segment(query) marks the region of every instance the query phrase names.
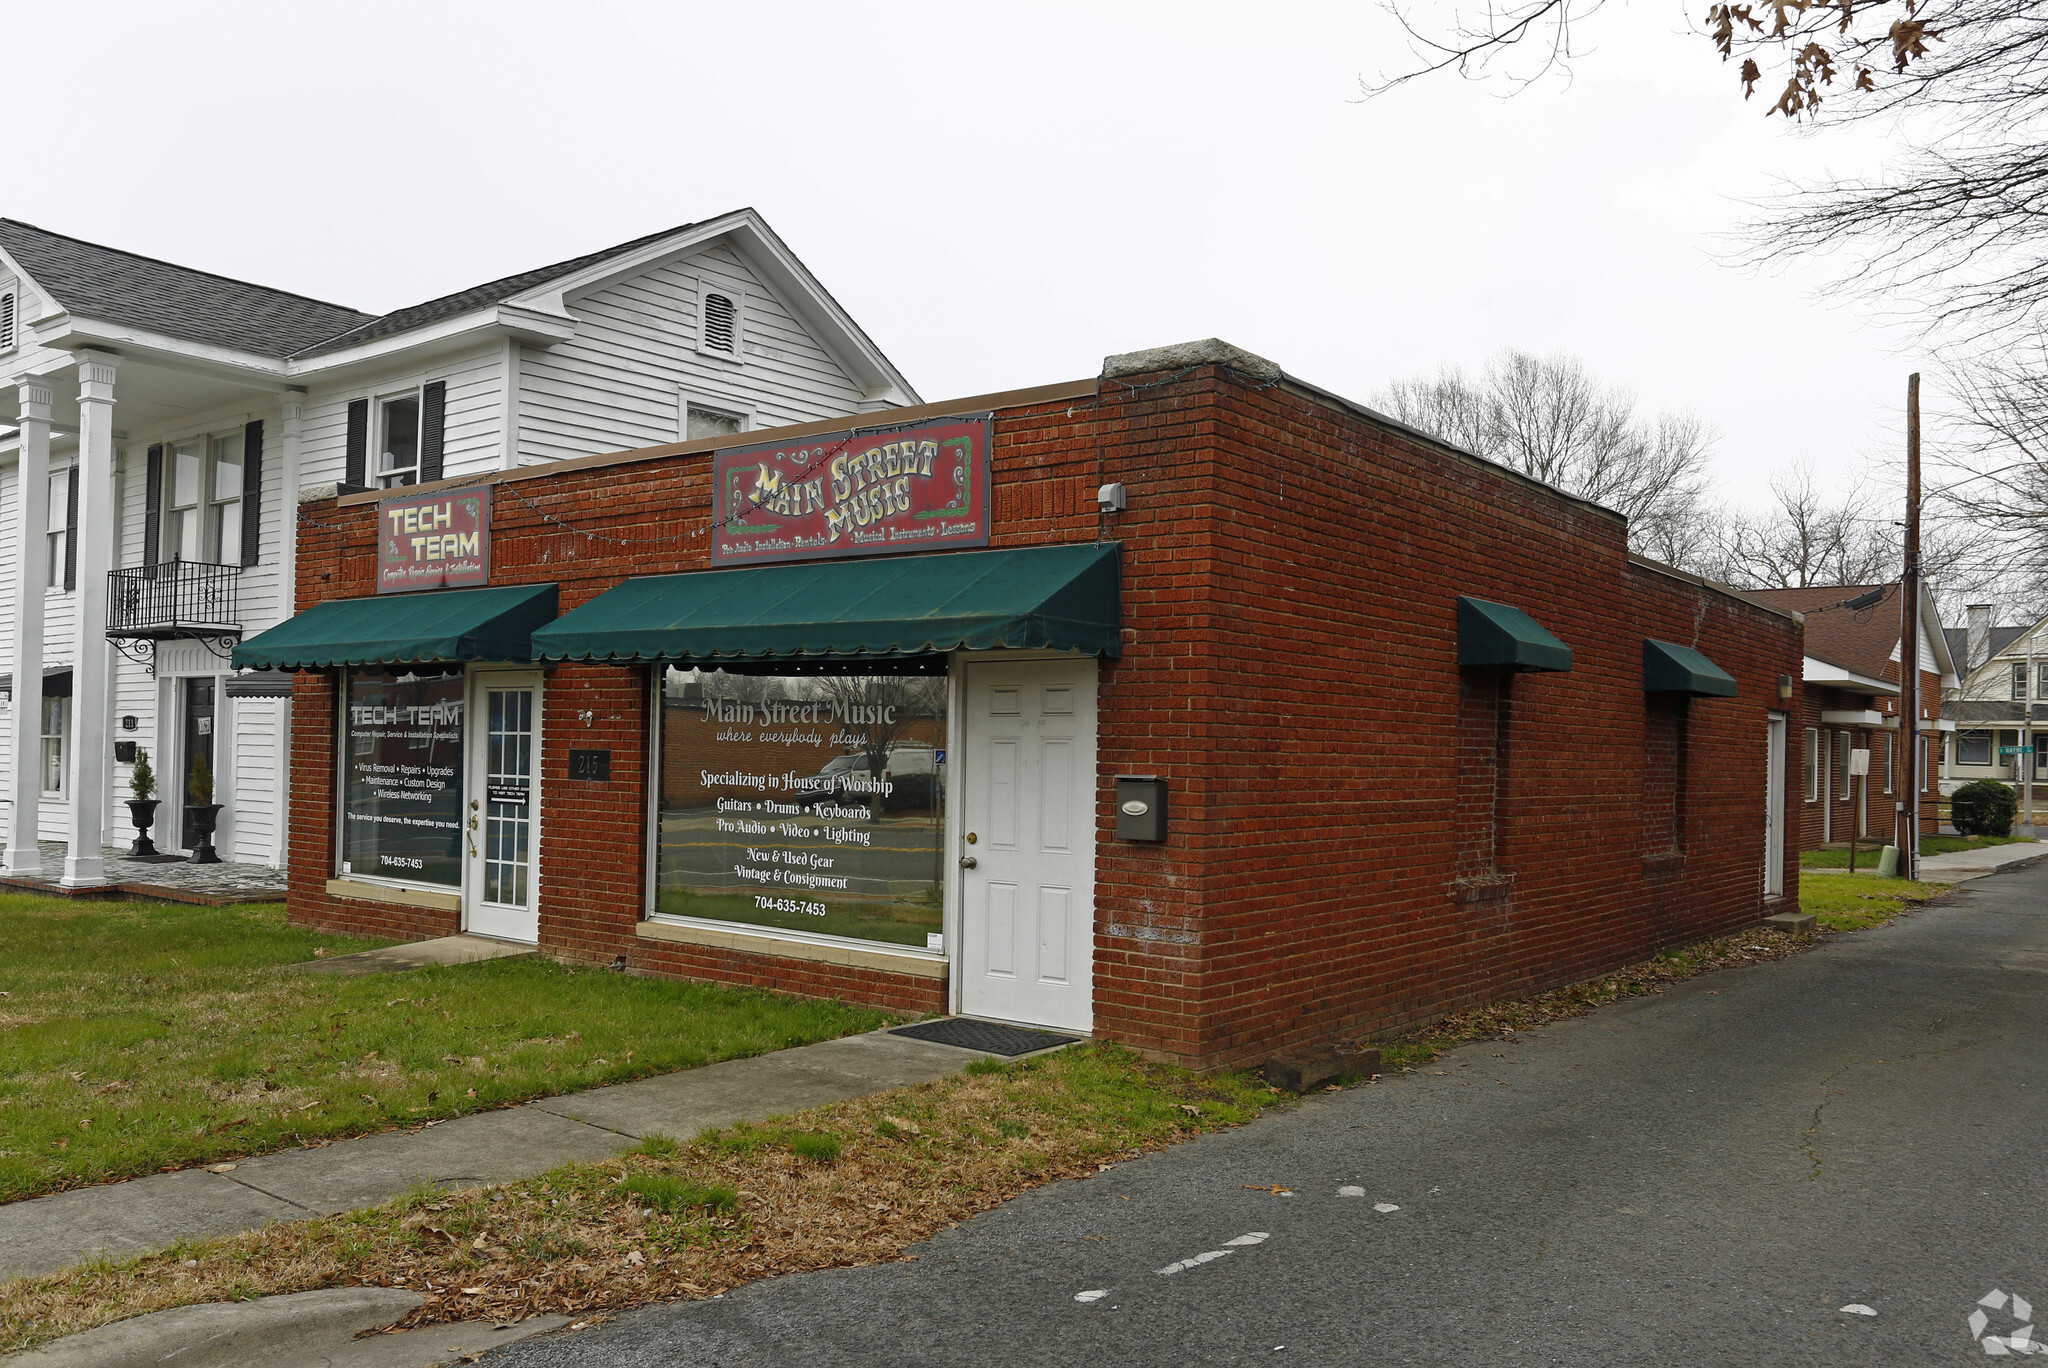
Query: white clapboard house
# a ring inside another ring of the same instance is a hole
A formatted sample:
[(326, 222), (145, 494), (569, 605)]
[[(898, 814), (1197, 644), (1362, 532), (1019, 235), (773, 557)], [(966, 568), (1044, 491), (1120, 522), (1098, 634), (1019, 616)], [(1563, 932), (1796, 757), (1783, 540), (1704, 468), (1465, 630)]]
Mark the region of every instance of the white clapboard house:
[[(757, 214), (743, 209), (380, 316), (182, 267), (0, 218), (0, 502), (5, 684), (4, 872), (85, 887), (110, 880), (101, 845), (128, 841), (129, 757), (142, 746), (159, 774), (157, 846), (172, 853), (189, 848), (181, 807), (185, 779), (203, 755), (216, 780), (222, 858), (282, 866), (287, 836), (288, 679), (235, 673), (226, 662), (232, 643), (290, 615), (299, 492), (338, 484), (380, 487), (917, 403), (909, 383)], [(68, 843), (62, 867), (42, 868), (35, 838)]]

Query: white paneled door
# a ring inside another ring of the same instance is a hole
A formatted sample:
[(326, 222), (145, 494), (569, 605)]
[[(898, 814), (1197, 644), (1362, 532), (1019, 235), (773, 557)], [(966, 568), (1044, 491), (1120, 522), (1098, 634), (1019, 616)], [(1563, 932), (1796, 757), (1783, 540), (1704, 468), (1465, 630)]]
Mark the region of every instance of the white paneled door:
[(1093, 658), (969, 664), (965, 668), (963, 819), (959, 847), (961, 871), (961, 1009), (967, 1015), (1084, 1032), (1091, 1030), (1096, 766), (1096, 664)]
[(463, 817), (465, 866), (464, 901), (466, 929), (474, 934), (527, 943), (538, 941), (537, 891), (539, 822), (538, 764), (541, 679), (537, 673), (473, 672), (469, 694), (468, 767)]

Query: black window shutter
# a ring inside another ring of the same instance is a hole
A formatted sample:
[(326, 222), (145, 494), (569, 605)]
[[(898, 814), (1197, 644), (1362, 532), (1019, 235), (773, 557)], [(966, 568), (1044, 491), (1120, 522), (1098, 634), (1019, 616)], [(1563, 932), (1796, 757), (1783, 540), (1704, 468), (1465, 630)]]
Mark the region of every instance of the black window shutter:
[(369, 419), (369, 399), (355, 399), (348, 404), (347, 413), (344, 483), (359, 489), (367, 487), (366, 471)]
[(154, 567), (159, 563), (161, 551), (161, 533), (164, 462), (164, 445), (152, 444), (147, 451), (145, 494), (145, 511), (143, 535), (143, 563), (145, 567)]
[(261, 512), (264, 484), (263, 439), (264, 425), (260, 419), (245, 424), (244, 442), (243, 489), (241, 508), (241, 565), (254, 566), (259, 563)]
[(66, 515), (63, 586), (66, 591), (75, 591), (77, 578), (77, 536), (80, 469), (74, 465), (67, 474), (66, 487)]
[(443, 479), (443, 457), (447, 384), (439, 381), (426, 384), (423, 388), (421, 411), (421, 431), (419, 477), (421, 484)]

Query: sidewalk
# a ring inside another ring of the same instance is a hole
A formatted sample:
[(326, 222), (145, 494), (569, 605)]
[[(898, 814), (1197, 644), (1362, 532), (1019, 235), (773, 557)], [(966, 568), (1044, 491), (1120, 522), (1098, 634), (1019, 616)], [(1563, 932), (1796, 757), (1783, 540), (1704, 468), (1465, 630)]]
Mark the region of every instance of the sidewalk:
[[(1921, 874), (1925, 881), (1958, 882), (1983, 877), (2048, 857), (2048, 843), (2036, 841), (1986, 847), (1970, 850), (1920, 857)], [(1802, 877), (1848, 873), (1847, 869), (1801, 869)], [(1871, 851), (1869, 865), (1855, 871), (1860, 875), (1875, 875), (1876, 851)]]
[(0, 1279), (52, 1272), (102, 1252), (119, 1258), (154, 1251), (179, 1240), (223, 1235), (375, 1205), (405, 1191), (416, 1181), (455, 1188), (523, 1179), (568, 1161), (603, 1159), (656, 1133), (687, 1140), (705, 1128), (722, 1127), (949, 1076), (983, 1053), (877, 1031), (467, 1116), (414, 1131), (399, 1131), (243, 1159), (225, 1173), (195, 1168), (0, 1205)]

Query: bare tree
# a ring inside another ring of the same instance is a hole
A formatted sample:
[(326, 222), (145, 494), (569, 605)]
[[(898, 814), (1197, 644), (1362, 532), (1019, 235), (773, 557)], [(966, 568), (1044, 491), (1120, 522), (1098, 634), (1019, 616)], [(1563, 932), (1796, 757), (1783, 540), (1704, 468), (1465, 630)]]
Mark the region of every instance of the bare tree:
[(1716, 433), (1695, 414), (1669, 411), (1645, 418), (1626, 391), (1597, 382), (1578, 359), (1563, 355), (1542, 357), (1511, 349), (1497, 353), (1477, 376), (1448, 365), (1433, 376), (1394, 380), (1382, 389), (1375, 402), (1393, 417), (1525, 474), (1624, 514), (1629, 519), (1631, 545), (1648, 556), (1676, 562), (1695, 543), (1707, 484), (1706, 467)]

